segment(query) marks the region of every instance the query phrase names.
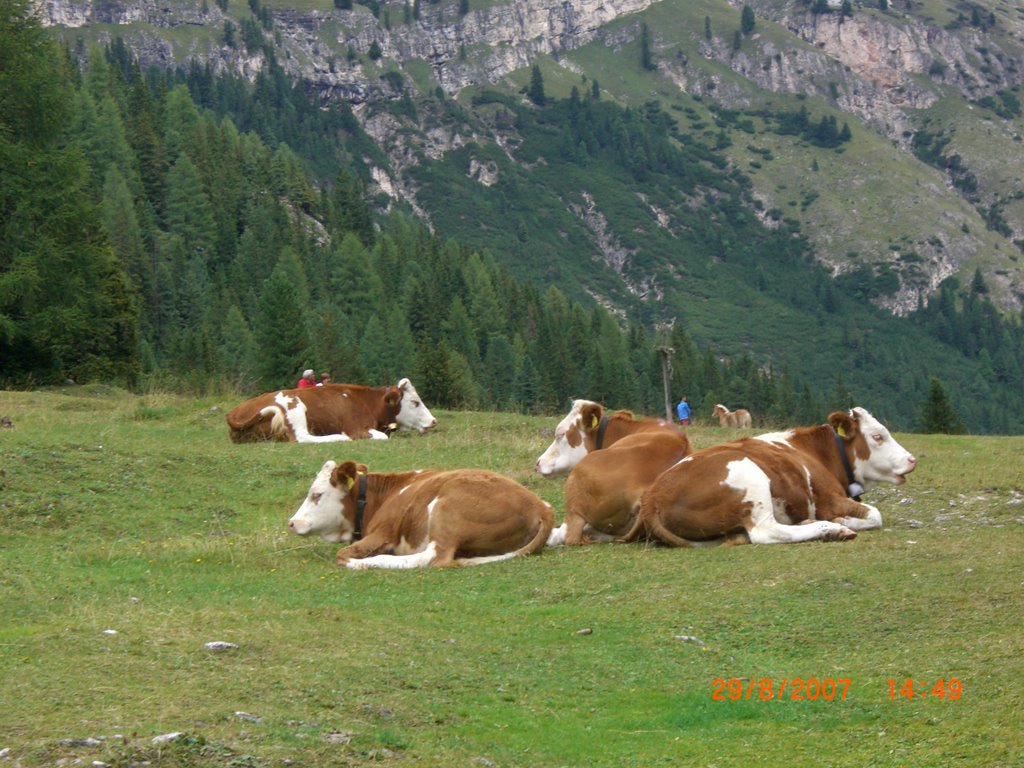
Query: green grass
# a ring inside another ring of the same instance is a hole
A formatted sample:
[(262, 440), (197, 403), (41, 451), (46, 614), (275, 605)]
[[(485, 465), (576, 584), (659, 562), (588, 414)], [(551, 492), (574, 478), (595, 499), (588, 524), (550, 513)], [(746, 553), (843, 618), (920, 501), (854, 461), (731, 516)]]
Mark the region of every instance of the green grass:
[[(103, 387), (63, 391), (0, 393), (0, 414), (13, 417), (15, 429), (0, 431), (0, 616), (0, 746), (18, 766), (55, 765), (61, 758), (170, 766), (383, 765), (619, 766), (688, 765), (1018, 765), (1024, 747), (1020, 568), (1024, 541), (1024, 438), (899, 435), (921, 464), (906, 486), (871, 492), (887, 526), (849, 543), (679, 551), (640, 545), (606, 545), (568, 549), (477, 568), (352, 574), (333, 565), (337, 545), (294, 537), (284, 527), (324, 459), (355, 458), (377, 469), (478, 466), (505, 472), (554, 504), (560, 518), (564, 480), (538, 477), (531, 469), (558, 418), (441, 411), (435, 432), (347, 445), (230, 444), (222, 416), (237, 400), (139, 396)], [(784, 679), (850, 679), (845, 701), (713, 700), (715, 678)], [(961, 700), (890, 700), (887, 680), (962, 680)], [(734, 436), (733, 432), (697, 424), (690, 436), (700, 448)], [(187, 735), (171, 745), (154, 746), (152, 736), (177, 731)], [(235, 642), (237, 650), (208, 651), (205, 642)], [(63, 740), (102, 738), (101, 746), (73, 746)]]

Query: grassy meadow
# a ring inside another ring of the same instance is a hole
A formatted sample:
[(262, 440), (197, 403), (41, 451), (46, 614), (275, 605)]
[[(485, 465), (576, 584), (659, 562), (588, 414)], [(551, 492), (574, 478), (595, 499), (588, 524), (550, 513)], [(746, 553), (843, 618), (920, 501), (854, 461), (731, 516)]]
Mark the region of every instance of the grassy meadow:
[[(434, 411), (440, 425), (430, 434), (333, 445), (231, 444), (223, 417), (238, 399), (195, 399), (88, 387), (40, 392), (0, 392), (0, 413), (15, 424), (0, 435), (0, 765), (309, 766), (581, 766), (732, 765), (851, 766), (1023, 765), (1024, 745), (1024, 437), (897, 435), (920, 462), (905, 486), (870, 492), (887, 525), (852, 542), (681, 550), (642, 545), (594, 545), (473, 568), (355, 573), (334, 566), (335, 544), (292, 536), (285, 527), (324, 459), (354, 458), (377, 470), (478, 466), (506, 473), (552, 503), (560, 520), (563, 482), (531, 472), (559, 417)], [(689, 429), (696, 447), (708, 446), (738, 433), (698, 424)], [(805, 687), (803, 701), (791, 698), (795, 678), (836, 681), (839, 689)], [(898, 695), (908, 678), (925, 697)], [(218, 640), (238, 647), (217, 651), (204, 646)], [(163, 744), (152, 739), (171, 732), (182, 736)]]

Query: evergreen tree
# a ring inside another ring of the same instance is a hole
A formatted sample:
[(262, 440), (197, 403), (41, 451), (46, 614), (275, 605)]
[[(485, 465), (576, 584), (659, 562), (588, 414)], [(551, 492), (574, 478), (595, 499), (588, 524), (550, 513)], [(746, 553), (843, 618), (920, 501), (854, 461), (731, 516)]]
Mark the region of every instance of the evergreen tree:
[(254, 323), (254, 331), (258, 352), (256, 367), (257, 378), (265, 389), (294, 386), (301, 371), (310, 366), (311, 346), (306, 324), (306, 318), (297, 289), (283, 268), (276, 268), (264, 283)]
[(537, 106), (543, 106), (546, 100), (542, 73), (538, 65), (534, 64), (531, 70), (531, 80), (528, 92), (529, 99)]
[(749, 35), (755, 30), (756, 19), (754, 11), (748, 4), (744, 4), (741, 13), (741, 32), (745, 35)]
[(131, 283), (113, 253), (100, 224), (101, 215), (90, 187), (92, 176), (81, 151), (70, 142), (69, 128), (74, 122), (74, 100), (65, 59), (39, 23), (29, 2), (9, 0), (0, 9), (0, 195), (0, 382), (56, 381), (69, 375), (79, 381), (117, 379), (133, 384), (138, 371), (138, 317)]
[(704, 34), (705, 40), (709, 41), (712, 39), (711, 22), (709, 16), (705, 16), (704, 21)]
[(653, 71), (657, 69), (651, 49), (651, 38), (649, 29), (647, 23), (641, 24), (641, 37), (640, 41), (641, 49), (641, 65), (644, 70)]
[(957, 415), (939, 379), (931, 377), (929, 381), (929, 388), (927, 398), (922, 407), (919, 422), (919, 432), (930, 434), (965, 434), (965, 427)]

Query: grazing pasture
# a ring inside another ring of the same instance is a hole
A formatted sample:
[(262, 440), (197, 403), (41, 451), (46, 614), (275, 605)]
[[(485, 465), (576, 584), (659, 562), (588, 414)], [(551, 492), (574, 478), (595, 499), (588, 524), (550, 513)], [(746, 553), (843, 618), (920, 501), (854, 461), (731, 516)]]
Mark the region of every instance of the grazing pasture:
[[(874, 489), (864, 499), (881, 509), (885, 525), (850, 542), (678, 550), (633, 543), (571, 547), (479, 567), (354, 573), (335, 566), (336, 544), (293, 536), (286, 526), (324, 460), (356, 459), (378, 470), (479, 467), (507, 474), (553, 504), (560, 523), (564, 478), (544, 478), (532, 470), (560, 418), (435, 411), (439, 425), (428, 434), (346, 444), (231, 444), (223, 416), (238, 398), (199, 400), (90, 387), (40, 392), (0, 392), (0, 414), (14, 421), (0, 435), (0, 766), (106, 765), (199, 766), (612, 766), (713, 765), (855, 766), (1020, 765), (1024, 745), (1024, 437), (895, 436), (920, 462), (904, 487)], [(734, 437), (737, 430), (693, 426), (687, 431), (696, 450)]]

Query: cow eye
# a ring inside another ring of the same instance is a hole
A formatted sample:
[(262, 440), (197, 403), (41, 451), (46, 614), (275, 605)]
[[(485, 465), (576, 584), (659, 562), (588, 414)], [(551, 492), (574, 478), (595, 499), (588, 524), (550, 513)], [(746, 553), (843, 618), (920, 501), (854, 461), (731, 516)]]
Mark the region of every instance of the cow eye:
[(420, 401), (413, 400), (412, 403), (413, 407), (416, 408), (420, 407), (421, 404)]
[(880, 444), (884, 442), (884, 436), (878, 433), (876, 433), (872, 435), (874, 440), (877, 444)]
[(311, 502), (315, 504), (319, 503), (320, 498), (321, 500), (322, 494), (320, 493), (313, 493), (315, 494), (311, 494), (310, 498)]

